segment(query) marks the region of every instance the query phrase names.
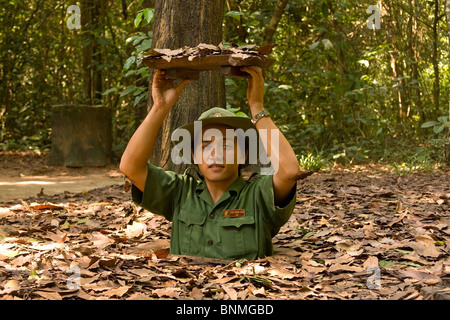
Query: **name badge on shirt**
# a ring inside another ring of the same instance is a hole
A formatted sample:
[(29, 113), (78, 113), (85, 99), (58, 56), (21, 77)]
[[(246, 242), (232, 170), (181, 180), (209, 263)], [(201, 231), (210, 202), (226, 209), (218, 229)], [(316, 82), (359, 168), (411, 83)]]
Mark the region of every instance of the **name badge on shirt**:
[(241, 217), (245, 216), (245, 209), (226, 209), (228, 210), (223, 210), (223, 217)]

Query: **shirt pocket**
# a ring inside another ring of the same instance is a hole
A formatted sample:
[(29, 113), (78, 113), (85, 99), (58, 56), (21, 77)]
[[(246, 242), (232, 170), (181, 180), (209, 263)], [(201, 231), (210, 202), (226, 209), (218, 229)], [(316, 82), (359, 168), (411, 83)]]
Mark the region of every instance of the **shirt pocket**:
[(256, 258), (258, 250), (256, 232), (255, 220), (253, 215), (249, 215), (242, 217), (229, 217), (220, 219), (219, 224), (219, 233), (221, 245), (223, 251), (223, 255), (229, 258), (234, 259), (246, 258), (251, 259)]
[(202, 245), (203, 233), (205, 221), (207, 216), (205, 215), (195, 214), (195, 211), (188, 210), (184, 210), (179, 212), (178, 219), (178, 232), (177, 232), (180, 249), (180, 254), (197, 255), (201, 253)]

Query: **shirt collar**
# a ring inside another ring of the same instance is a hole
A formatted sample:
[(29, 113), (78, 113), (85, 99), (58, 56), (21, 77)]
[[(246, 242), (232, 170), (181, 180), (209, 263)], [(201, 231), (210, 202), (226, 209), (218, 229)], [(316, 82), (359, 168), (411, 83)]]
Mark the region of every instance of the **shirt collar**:
[(209, 191), (204, 181), (200, 181), (195, 190), (197, 196), (207, 203), (213, 208), (218, 206), (224, 201), (230, 198), (232, 195), (236, 196), (240, 193), (246, 182), (240, 175), (225, 192), (215, 205), (214, 203), (213, 205)]
[[(245, 181), (242, 176), (239, 176), (232, 184), (227, 190), (228, 192), (237, 194), (241, 191), (245, 184)], [(195, 189), (195, 190), (197, 193), (201, 193), (202, 191), (207, 190), (207, 188), (206, 183), (202, 180), (200, 180), (198, 184)]]
[(242, 176), (239, 176), (228, 189), (229, 192), (234, 192), (236, 195), (240, 193), (240, 192), (244, 186), (246, 182), (245, 181)]

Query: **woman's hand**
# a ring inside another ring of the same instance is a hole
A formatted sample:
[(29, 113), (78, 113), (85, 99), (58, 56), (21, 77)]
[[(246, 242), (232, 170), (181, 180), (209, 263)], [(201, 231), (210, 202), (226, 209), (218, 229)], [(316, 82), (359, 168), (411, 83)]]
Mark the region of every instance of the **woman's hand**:
[(263, 109), (264, 91), (264, 79), (262, 73), (262, 68), (255, 66), (248, 66), (246, 67), (242, 67), (241, 70), (250, 74), (252, 77), (248, 79), (247, 98), (253, 114), (254, 110), (257, 113)]
[(191, 80), (183, 80), (176, 88), (174, 85), (174, 80), (166, 78), (166, 74), (165, 70), (157, 70), (154, 76), (152, 86), (152, 95), (154, 107), (159, 108), (165, 109), (169, 109), (175, 104), (182, 92), (184, 88)]

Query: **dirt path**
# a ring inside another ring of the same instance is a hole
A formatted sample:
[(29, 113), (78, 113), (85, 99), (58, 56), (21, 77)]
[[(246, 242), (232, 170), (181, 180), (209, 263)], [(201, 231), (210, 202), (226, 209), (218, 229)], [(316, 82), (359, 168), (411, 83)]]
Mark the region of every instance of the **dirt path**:
[(47, 166), (45, 163), (45, 155), (29, 153), (0, 153), (0, 203), (11, 201), (17, 199), (23, 199), (40, 195), (52, 195), (65, 192), (70, 192), (74, 193), (83, 192), (93, 189), (118, 184), (123, 184), (124, 180), (122, 174), (118, 171), (118, 166), (114, 164), (104, 167), (71, 168), (55, 166)]

